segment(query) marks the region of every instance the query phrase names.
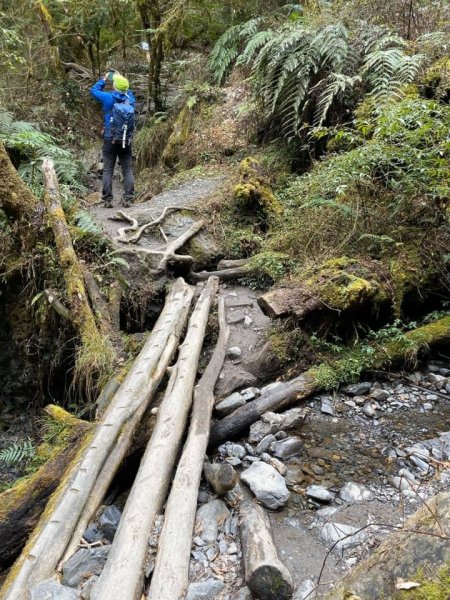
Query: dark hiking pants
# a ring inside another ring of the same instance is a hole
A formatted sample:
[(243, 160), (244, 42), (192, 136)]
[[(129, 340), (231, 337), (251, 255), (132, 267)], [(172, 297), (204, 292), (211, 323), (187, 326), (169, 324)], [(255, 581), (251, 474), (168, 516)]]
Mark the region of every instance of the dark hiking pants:
[(123, 149), (120, 143), (113, 144), (111, 140), (103, 140), (103, 181), (102, 198), (106, 205), (112, 203), (113, 197), (113, 191), (112, 187), (114, 168), (118, 157), (122, 171), (124, 183), (124, 189), (123, 200), (126, 204), (133, 202), (134, 194), (134, 182), (132, 166), (132, 150), (130, 145)]

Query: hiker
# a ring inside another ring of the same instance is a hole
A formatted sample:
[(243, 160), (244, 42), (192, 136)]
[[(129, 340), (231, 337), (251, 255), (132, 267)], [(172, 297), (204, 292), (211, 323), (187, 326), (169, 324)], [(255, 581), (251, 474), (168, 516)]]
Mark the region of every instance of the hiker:
[[(112, 208), (113, 197), (112, 182), (116, 159), (119, 158), (124, 180), (124, 191), (122, 205), (127, 208), (134, 200), (134, 182), (132, 166), (132, 152), (131, 143), (134, 126), (134, 109), (135, 99), (133, 94), (129, 89), (129, 81), (117, 72), (111, 70), (103, 78), (93, 85), (90, 91), (91, 95), (102, 104), (104, 115), (103, 142), (103, 180), (102, 197), (105, 208)], [(107, 82), (111, 82), (113, 87), (112, 91), (104, 91)]]

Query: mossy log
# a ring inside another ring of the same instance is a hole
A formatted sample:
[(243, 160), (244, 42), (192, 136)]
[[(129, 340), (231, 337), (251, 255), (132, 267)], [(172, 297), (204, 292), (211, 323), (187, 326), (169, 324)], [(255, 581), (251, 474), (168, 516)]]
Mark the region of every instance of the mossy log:
[[(349, 598), (362, 598), (366, 600), (377, 600), (381, 598), (417, 598), (430, 600), (447, 598), (450, 591), (449, 569), (450, 563), (450, 492), (439, 494), (425, 504), (396, 531), (390, 535), (370, 557), (362, 562), (329, 593), (325, 596), (327, 600), (345, 600)], [(394, 588), (398, 578), (421, 583), (416, 592), (400, 592)], [(435, 583), (426, 581), (433, 578), (433, 574), (437, 575)], [(443, 578), (438, 576), (442, 569), (446, 572)]]
[(415, 290), (423, 293), (427, 284), (431, 284), (437, 273), (421, 261), (415, 253), (407, 255), (398, 255), (390, 260), (388, 265), (381, 261), (366, 259), (353, 259), (345, 257), (328, 260), (321, 265), (305, 272), (300, 282), (272, 290), (261, 296), (258, 300), (260, 307), (269, 317), (276, 318), (290, 316), (303, 319), (317, 313), (328, 313), (336, 316), (342, 313), (362, 315), (365, 321), (381, 312), (398, 318), (401, 314), (405, 295)]
[(215, 424), (212, 429), (210, 439), (210, 448), (214, 448), (228, 440), (235, 438), (246, 433), (251, 424), (259, 419), (263, 413), (270, 411), (280, 411), (291, 406), (315, 393), (333, 388), (358, 378), (362, 372), (373, 369), (378, 369), (394, 363), (415, 359), (420, 351), (433, 345), (450, 343), (450, 314), (434, 322), (410, 331), (396, 339), (371, 346), (367, 353), (367, 347), (349, 352), (346, 356), (328, 364), (324, 363), (311, 368), (301, 375), (287, 382), (283, 382), (264, 393), (254, 401), (249, 402)]
[(29, 535), (35, 526), (49, 498), (59, 484), (64, 474), (76, 456), (92, 425), (74, 417), (60, 407), (53, 405), (49, 405), (44, 410), (54, 423), (57, 433), (50, 447), (46, 441), (38, 447), (35, 460), (46, 460), (32, 475), (21, 480), (11, 488), (0, 494), (0, 538), (2, 542), (0, 546), (0, 570), (7, 568), (20, 553)]
[(85, 379), (89, 385), (93, 374), (98, 375), (112, 371), (116, 361), (116, 354), (110, 340), (101, 332), (97, 326), (93, 312), (88, 302), (83, 270), (75, 253), (63, 209), (60, 202), (58, 182), (52, 159), (44, 159), (42, 168), (45, 182), (44, 202), (53, 231), (62, 269), (64, 273), (72, 320), (81, 338), (81, 346), (77, 358), (77, 376)]

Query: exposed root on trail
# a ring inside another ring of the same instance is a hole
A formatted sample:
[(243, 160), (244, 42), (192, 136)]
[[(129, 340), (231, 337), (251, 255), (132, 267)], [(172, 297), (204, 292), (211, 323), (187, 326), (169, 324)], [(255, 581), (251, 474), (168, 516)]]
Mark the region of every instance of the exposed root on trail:
[[(160, 216), (155, 219), (150, 215), (152, 220), (138, 227), (138, 220), (123, 211), (119, 211), (109, 218), (112, 220), (125, 220), (129, 222), (131, 226), (118, 229), (118, 236), (115, 240), (122, 243), (137, 243), (144, 232), (153, 227), (158, 226), (162, 235), (167, 243), (167, 238), (160, 225), (164, 220), (166, 218), (167, 214), (173, 211), (186, 210), (192, 211), (196, 209), (188, 207), (176, 206), (166, 206)], [(128, 238), (125, 234), (130, 231), (136, 231), (135, 235)]]

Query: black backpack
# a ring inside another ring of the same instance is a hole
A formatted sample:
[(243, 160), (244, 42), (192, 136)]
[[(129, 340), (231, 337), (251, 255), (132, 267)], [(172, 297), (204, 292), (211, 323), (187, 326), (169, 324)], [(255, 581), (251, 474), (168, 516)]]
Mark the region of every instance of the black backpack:
[(112, 138), (113, 143), (121, 143), (123, 149), (131, 143), (135, 127), (135, 111), (133, 106), (127, 100), (123, 102), (116, 102), (113, 107), (112, 112)]

